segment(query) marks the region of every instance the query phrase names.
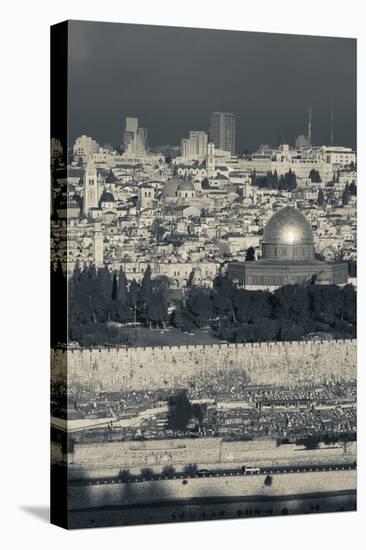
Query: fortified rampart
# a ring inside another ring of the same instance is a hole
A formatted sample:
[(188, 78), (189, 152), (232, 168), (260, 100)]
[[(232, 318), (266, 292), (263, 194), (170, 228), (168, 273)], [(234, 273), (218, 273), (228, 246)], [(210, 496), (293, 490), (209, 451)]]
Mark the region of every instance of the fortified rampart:
[(193, 383), (214, 383), (216, 379), (225, 377), (233, 379), (236, 375), (244, 376), (251, 385), (293, 385), (319, 383), (341, 379), (356, 380), (356, 340), (331, 340), (329, 341), (310, 341), (233, 344), (123, 348), (101, 348), (65, 350), (61, 349), (51, 350), (52, 381), (66, 380), (66, 371), (68, 385), (78, 384), (100, 390), (137, 390), (187, 387)]

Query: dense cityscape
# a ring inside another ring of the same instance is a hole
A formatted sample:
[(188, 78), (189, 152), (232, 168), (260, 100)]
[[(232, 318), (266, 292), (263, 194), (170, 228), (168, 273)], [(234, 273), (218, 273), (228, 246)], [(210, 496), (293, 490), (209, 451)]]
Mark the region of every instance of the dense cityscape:
[[(66, 152), (56, 138), (52, 140), (53, 185), (52, 260), (54, 268), (60, 267), (88, 297), (93, 291), (91, 281), (95, 280), (94, 293), (130, 303), (120, 315), (107, 314), (110, 321), (121, 321), (120, 326), (140, 321), (140, 325), (164, 329), (173, 316), (184, 318), (181, 323), (191, 332), (194, 326), (179, 308), (193, 289), (212, 289), (219, 278), (227, 276), (229, 264), (259, 260), (262, 256), (260, 244), (264, 228), (274, 212), (291, 205), (305, 215), (313, 230), (316, 259), (347, 264), (347, 282), (356, 284), (356, 153), (349, 148), (337, 146), (312, 146), (311, 141), (311, 110), (309, 110), (308, 136), (299, 135), (293, 148), (286, 144), (275, 147), (264, 145), (252, 154), (235, 155), (235, 115), (231, 113), (212, 113), (209, 131), (189, 131), (189, 138), (182, 138), (180, 147), (155, 147), (153, 153), (147, 149), (147, 129), (139, 127), (137, 118), (125, 118), (123, 130), (123, 153), (109, 145), (99, 146), (93, 138), (85, 136), (77, 138), (71, 150)], [(284, 284), (309, 282), (310, 276), (299, 278), (247, 277), (241, 287), (250, 290), (272, 291)], [(150, 316), (142, 313), (137, 295), (142, 285), (142, 294), (150, 293)], [(112, 339), (112, 343), (131, 343), (132, 338), (122, 332)], [(94, 344), (103, 344), (103, 339), (105, 335), (95, 337)], [(204, 294), (198, 308), (207, 309)], [(333, 278), (325, 283), (341, 282)], [(94, 313), (94, 322), (101, 316)]]
[[(262, 145), (257, 152), (239, 157), (234, 154), (235, 132), (233, 113), (213, 113), (210, 142), (206, 131), (191, 131), (189, 139), (183, 137), (181, 147), (161, 147), (159, 152), (152, 153), (147, 150), (147, 131), (138, 127), (138, 118), (126, 118), (124, 125), (124, 151), (121, 155), (111, 145), (99, 146), (92, 137), (82, 136), (77, 139), (71, 151), (66, 152), (57, 138), (52, 140), (51, 148), (54, 180), (53, 199), (55, 222), (62, 232), (67, 207), (68, 255), (57, 247), (57, 231), (55, 237), (53, 260), (60, 259), (71, 273), (77, 260), (81, 264), (94, 262), (97, 268), (107, 264), (113, 270), (123, 268), (128, 280), (141, 280), (148, 264), (154, 276), (167, 276), (172, 287), (186, 287), (190, 277), (204, 285), (211, 286), (220, 266), (230, 261), (243, 259), (247, 250), (252, 247), (258, 257), (260, 239), (265, 225), (275, 210), (290, 204), (299, 207), (313, 226), (316, 252), (327, 261), (339, 260), (352, 262), (356, 261), (356, 153), (345, 146), (311, 146), (311, 135), (298, 137), (294, 147), (284, 144), (278, 146)], [(68, 157), (69, 162), (66, 167), (61, 162)]]
[[(357, 195), (356, 152), (345, 146), (311, 144), (312, 112), (309, 108), (307, 135), (298, 135), (295, 144), (261, 145), (257, 151), (236, 154), (235, 113), (213, 112), (207, 130), (190, 130), (178, 146), (148, 147), (148, 132), (134, 116), (123, 120), (122, 146), (100, 145), (91, 137), (82, 134), (68, 150), (55, 137), (51, 143), (52, 165), (52, 276), (55, 284), (68, 285), (68, 339), (61, 338), (56, 318), (52, 338), (53, 346), (73, 351), (109, 348), (136, 348), (136, 352), (158, 346), (204, 346), (266, 342), (302, 342), (351, 341), (356, 337), (356, 207)], [(356, 464), (356, 383), (350, 371), (336, 377), (330, 373), (318, 382), (300, 374), (301, 384), (255, 384), (249, 370), (215, 370), (208, 360), (206, 371), (172, 386), (161, 373), (159, 386), (150, 388), (130, 371), (131, 389), (105, 384), (57, 380), (52, 383), (52, 440), (63, 452), (55, 462), (71, 460), (73, 490), (113, 483), (125, 484), (196, 479), (213, 476), (266, 474), (265, 485), (270, 486), (276, 473), (283, 474), (287, 464), (306, 474), (314, 468), (354, 471)], [(105, 449), (99, 471), (91, 465), (89, 455), (82, 458), (83, 449), (100, 449)], [(249, 467), (239, 458), (229, 458), (249, 444)], [(109, 452), (110, 444), (125, 449), (120, 461)], [(299, 372), (299, 365), (285, 354), (280, 362)], [(216, 458), (208, 458), (212, 444), (220, 449)], [(314, 512), (322, 507), (316, 499), (311, 505)], [(102, 358), (91, 369), (104, 368)], [(261, 444), (266, 450), (267, 459), (261, 458)], [(195, 441), (201, 442), (201, 451), (195, 450)]]

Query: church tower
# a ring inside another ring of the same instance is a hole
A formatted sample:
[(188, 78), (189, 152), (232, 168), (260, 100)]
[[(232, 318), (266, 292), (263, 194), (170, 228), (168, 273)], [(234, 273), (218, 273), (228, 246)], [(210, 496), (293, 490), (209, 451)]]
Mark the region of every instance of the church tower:
[(98, 207), (99, 195), (99, 184), (96, 167), (92, 159), (90, 157), (87, 163), (84, 174), (84, 214), (88, 215), (90, 208), (94, 208)]
[(154, 200), (154, 190), (152, 186), (148, 183), (141, 185), (141, 186), (139, 190), (139, 198), (138, 203), (141, 210), (152, 207)]
[(215, 174), (215, 144), (213, 143), (208, 143), (207, 148), (206, 165), (207, 173), (207, 177), (213, 177)]

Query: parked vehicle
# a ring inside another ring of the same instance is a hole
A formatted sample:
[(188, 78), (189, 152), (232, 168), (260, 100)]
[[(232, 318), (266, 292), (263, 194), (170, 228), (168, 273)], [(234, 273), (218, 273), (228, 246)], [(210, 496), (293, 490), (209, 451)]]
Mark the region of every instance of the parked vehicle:
[(256, 467), (252, 467), (244, 466), (243, 465), (242, 470), (245, 474), (259, 474), (260, 472), (260, 468)]
[(202, 477), (204, 477), (210, 474), (209, 470), (205, 469), (199, 469), (201, 470), (197, 470), (197, 476)]

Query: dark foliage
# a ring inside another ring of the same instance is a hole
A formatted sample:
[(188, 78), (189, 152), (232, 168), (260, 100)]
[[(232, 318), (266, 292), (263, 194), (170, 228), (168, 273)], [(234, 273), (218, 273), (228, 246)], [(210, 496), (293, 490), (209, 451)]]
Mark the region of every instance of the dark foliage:
[(148, 468), (141, 468), (141, 474), (142, 478), (146, 480), (150, 480), (153, 478), (154, 474), (154, 472), (152, 468), (146, 467)]
[(355, 196), (356, 196), (357, 192), (357, 188), (354, 182), (353, 182), (349, 184), (347, 183), (342, 194), (342, 203), (345, 207), (349, 202), (350, 197)]
[(309, 179), (310, 177), (311, 182), (315, 183), (319, 183), (322, 181), (318, 170), (314, 169), (312, 169), (309, 174)]
[(265, 479), (264, 484), (267, 486), (271, 486), (272, 484), (273, 479), (271, 475), (267, 475)]
[(121, 481), (122, 482), (127, 482), (130, 480), (131, 476), (131, 475), (128, 469), (121, 469), (119, 472), (119, 478)]
[(64, 344), (67, 340), (67, 284), (66, 277), (63, 271), (60, 260), (58, 261), (55, 267), (51, 267), (51, 279), (50, 283), (51, 293), (51, 346), (55, 346), (59, 344)]
[(204, 404), (196, 403), (192, 405), (192, 412), (193, 416), (197, 421), (199, 425), (202, 425), (206, 411), (206, 405)]
[[(336, 338), (353, 338), (356, 333), (356, 293), (352, 284), (341, 287), (334, 285), (286, 285), (272, 292), (259, 290), (253, 291), (237, 288), (224, 276), (217, 276), (211, 289), (195, 286), (187, 292), (184, 302), (177, 304), (173, 316), (168, 316), (168, 281), (165, 276), (152, 279), (150, 267), (148, 267), (140, 284), (134, 280), (128, 282), (122, 269), (117, 273), (110, 273), (107, 268), (96, 270), (94, 264), (81, 269), (78, 263), (68, 283), (69, 297), (69, 338), (85, 346), (99, 345), (107, 343), (112, 345), (129, 343), (120, 330), (122, 324), (134, 322), (150, 327), (164, 327), (169, 324), (184, 331), (191, 332), (198, 329), (210, 329), (218, 338), (233, 342), (289, 341), (301, 339), (314, 332), (324, 332), (332, 334)], [(62, 331), (65, 331), (66, 321), (61, 310), (60, 318), (54, 319), (52, 337), (53, 343), (62, 342)], [(66, 280), (59, 265), (52, 271), (53, 289), (66, 284)], [(356, 266), (349, 267), (355, 273)], [(53, 294), (52, 299), (56, 300), (57, 296)]]
[(255, 251), (253, 247), (251, 246), (247, 249), (245, 257), (245, 261), (255, 261)]
[(187, 392), (183, 390), (178, 392), (168, 400), (168, 428), (175, 431), (185, 431), (193, 415), (193, 410), (192, 405), (187, 396)]
[[(78, 341), (85, 346), (102, 344), (107, 342), (110, 344), (127, 343), (120, 334), (118, 328), (119, 323), (135, 322), (142, 323), (148, 326), (164, 326), (168, 321), (168, 310), (166, 292), (168, 287), (166, 278), (158, 277), (153, 281), (151, 277), (151, 268), (148, 266), (140, 285), (133, 279), (129, 284), (122, 269), (112, 274), (107, 267), (97, 270), (93, 264), (80, 268), (78, 262), (68, 283), (69, 297), (69, 339)], [(51, 275), (58, 280), (61, 276), (58, 268)]]
[(264, 176), (257, 176), (255, 172), (252, 175), (252, 184), (260, 188), (274, 189), (286, 191), (292, 191), (297, 188), (296, 174), (290, 170), (283, 175), (278, 176), (277, 171), (273, 172), (269, 172)]
[(196, 464), (187, 464), (184, 468), (183, 470), (185, 474), (189, 476), (193, 476), (196, 475), (198, 468)]
[(211, 327), (219, 338), (234, 342), (255, 342), (279, 340), (286, 341), (298, 340), (313, 332), (327, 332), (338, 338), (346, 338), (355, 337), (356, 325), (356, 294), (353, 285), (347, 285), (341, 288), (335, 285), (287, 285), (277, 289), (272, 293), (260, 290), (252, 291), (235, 288), (226, 277), (219, 276), (215, 281), (214, 288), (209, 290), (196, 287), (189, 296), (185, 304), (176, 312), (175, 325), (185, 330), (206, 326)]
[(325, 199), (323, 190), (321, 189), (319, 189), (318, 193), (318, 197), (317, 202), (318, 200), (318, 205), (321, 207), (323, 207), (325, 203)]
[(162, 470), (162, 475), (166, 477), (172, 477), (174, 476), (176, 472), (173, 466), (171, 465), (166, 465)]

